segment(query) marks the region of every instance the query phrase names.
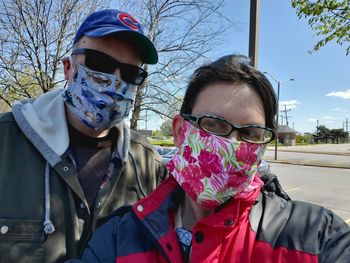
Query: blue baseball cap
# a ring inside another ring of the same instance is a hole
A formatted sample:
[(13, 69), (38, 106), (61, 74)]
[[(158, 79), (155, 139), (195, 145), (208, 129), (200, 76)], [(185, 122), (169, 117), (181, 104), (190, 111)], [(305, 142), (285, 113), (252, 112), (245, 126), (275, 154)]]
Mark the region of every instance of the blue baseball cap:
[(74, 39), (74, 45), (84, 35), (91, 37), (101, 37), (111, 35), (119, 36), (123, 35), (130, 38), (135, 40), (135, 44), (137, 48), (140, 53), (142, 61), (148, 64), (156, 64), (158, 61), (158, 55), (156, 50), (153, 44), (144, 33), (141, 24), (134, 18), (130, 14), (114, 9), (106, 9), (99, 11), (95, 12), (89, 15), (81, 25), (78, 30)]

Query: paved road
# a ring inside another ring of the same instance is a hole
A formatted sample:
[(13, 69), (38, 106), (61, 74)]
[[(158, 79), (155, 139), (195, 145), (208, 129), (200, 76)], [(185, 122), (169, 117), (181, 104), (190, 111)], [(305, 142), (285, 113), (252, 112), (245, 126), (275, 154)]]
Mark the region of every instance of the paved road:
[(271, 171), (277, 175), (283, 187), (292, 199), (310, 202), (323, 206), (332, 210), (350, 224), (350, 201), (349, 197), (350, 175), (350, 144), (327, 144), (323, 145), (295, 146), (288, 146), (278, 147), (278, 160), (274, 161), (274, 147), (268, 147), (264, 157), (271, 165)]
[(350, 169), (343, 169), (298, 165), (294, 165), (278, 163), (270, 163), (271, 171), (277, 175), (283, 188), (292, 199), (305, 201), (314, 203), (330, 209), (344, 219), (350, 225), (350, 204), (349, 199), (350, 173)]

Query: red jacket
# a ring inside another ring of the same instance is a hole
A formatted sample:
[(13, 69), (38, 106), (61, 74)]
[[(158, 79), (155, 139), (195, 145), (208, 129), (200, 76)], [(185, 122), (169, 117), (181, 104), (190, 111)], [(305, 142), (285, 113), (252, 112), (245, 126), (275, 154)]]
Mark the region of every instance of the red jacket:
[[(346, 223), (330, 211), (321, 207), (306, 203), (287, 200), (263, 189), (258, 189), (245, 200), (239, 199), (232, 200), (220, 209), (197, 223), (192, 230), (193, 234), (192, 247), (190, 262), (206, 263), (219, 262), (235, 262), (239, 263), (256, 262), (280, 263), (284, 262), (297, 263), (332, 262), (330, 263), (350, 262), (350, 229)], [(184, 194), (174, 179), (170, 177), (159, 186), (154, 192), (131, 207), (124, 207), (117, 211), (116, 215), (103, 226), (96, 231), (82, 257), (82, 262), (115, 262), (119, 263), (166, 262), (183, 262), (183, 257), (174, 228), (174, 211)]]

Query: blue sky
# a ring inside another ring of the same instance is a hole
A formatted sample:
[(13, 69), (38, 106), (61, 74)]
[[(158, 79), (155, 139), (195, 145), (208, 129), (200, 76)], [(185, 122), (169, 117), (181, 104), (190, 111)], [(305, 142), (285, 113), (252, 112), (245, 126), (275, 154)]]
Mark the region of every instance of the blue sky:
[[(259, 38), (258, 67), (261, 71), (270, 73), (275, 79), (282, 81), (291, 77), (296, 80), (283, 82), (280, 89), (280, 109), (284, 109), (284, 104), (288, 108), (289, 126), (300, 132), (315, 132), (317, 122), (331, 129), (342, 128), (348, 116), (350, 123), (350, 55), (346, 56), (345, 48), (335, 43), (331, 43), (317, 51), (310, 54), (309, 52), (317, 41), (315, 34), (309, 26), (306, 19), (299, 20), (289, 0), (260, 0), (260, 25)], [(237, 53), (248, 55), (250, 0), (225, 0), (224, 15), (236, 24), (229, 30), (226, 40), (228, 44), (213, 51), (210, 55), (212, 59), (228, 54)], [(156, 130), (164, 120), (149, 113), (148, 129)], [(269, 77), (273, 86), (277, 90), (277, 83)], [(141, 121), (139, 125), (141, 129), (145, 128), (145, 122)], [(283, 119), (279, 116), (280, 124)], [(285, 117), (282, 122), (285, 124)]]
[[(262, 71), (267, 71), (276, 79), (281, 81), (292, 77), (296, 81), (287, 81), (281, 84), (280, 93), (280, 108), (284, 109), (285, 104), (287, 108), (292, 110), (288, 112), (289, 120), (289, 126), (300, 132), (315, 132), (317, 119), (320, 125), (324, 125), (329, 128), (342, 128), (347, 116), (350, 123), (350, 71), (349, 64), (350, 56), (346, 56), (345, 48), (333, 43), (327, 45), (317, 52), (309, 53), (317, 39), (305, 19), (299, 20), (289, 1), (273, 0), (260, 0), (260, 28), (259, 37), (258, 68)], [(212, 54), (216, 57), (231, 53), (241, 53), (248, 56), (250, 0), (226, 0), (226, 16), (238, 24), (238, 28), (232, 28), (229, 37), (229, 43), (226, 48)], [(272, 84), (277, 90), (277, 84), (270, 78)]]

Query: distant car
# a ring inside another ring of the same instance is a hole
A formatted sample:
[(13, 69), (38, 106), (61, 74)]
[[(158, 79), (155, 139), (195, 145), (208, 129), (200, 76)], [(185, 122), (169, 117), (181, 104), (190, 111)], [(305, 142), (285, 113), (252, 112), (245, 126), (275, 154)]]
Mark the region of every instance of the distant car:
[(156, 149), (161, 156), (163, 156), (167, 154), (175, 148), (173, 147), (169, 147), (155, 146)]
[(162, 156), (162, 160), (164, 164), (167, 164), (176, 152), (177, 152), (178, 148), (174, 148), (166, 154)]
[(268, 173), (270, 173), (270, 164), (264, 160), (262, 160), (258, 168), (258, 172), (260, 175)]

